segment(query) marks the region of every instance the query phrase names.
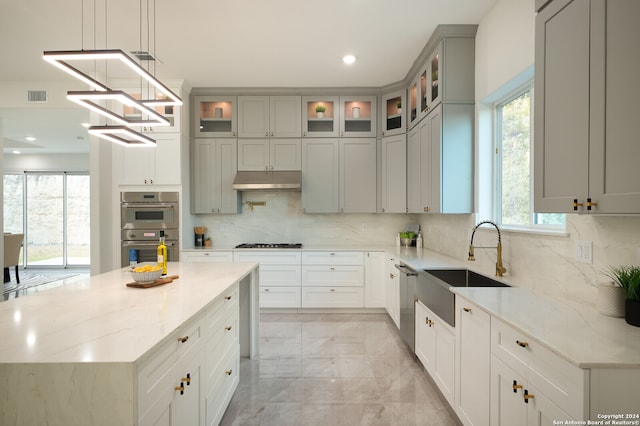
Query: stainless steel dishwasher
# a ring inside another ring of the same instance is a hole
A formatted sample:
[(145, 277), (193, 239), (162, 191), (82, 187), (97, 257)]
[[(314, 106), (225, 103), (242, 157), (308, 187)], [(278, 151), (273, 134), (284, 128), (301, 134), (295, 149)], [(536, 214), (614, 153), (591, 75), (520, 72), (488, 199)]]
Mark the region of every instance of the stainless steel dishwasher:
[(416, 281), (418, 273), (407, 265), (401, 263), (394, 266), (399, 270), (400, 274), (399, 286), (400, 290), (400, 333), (401, 337), (414, 354), (415, 350), (415, 321)]

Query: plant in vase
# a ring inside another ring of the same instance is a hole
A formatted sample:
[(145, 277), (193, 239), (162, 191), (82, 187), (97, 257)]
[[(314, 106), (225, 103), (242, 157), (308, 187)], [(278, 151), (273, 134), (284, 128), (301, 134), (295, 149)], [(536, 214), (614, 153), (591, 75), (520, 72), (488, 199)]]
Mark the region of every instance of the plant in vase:
[(399, 100), (396, 102), (397, 112), (399, 114), (403, 113), (402, 112), (402, 104), (401, 100)]
[(318, 104), (315, 109), (317, 118), (324, 118), (324, 114), (326, 110), (326, 107), (322, 104)]
[(616, 266), (610, 268), (604, 273), (623, 289), (625, 296), (625, 321), (632, 325), (640, 327), (640, 266)]

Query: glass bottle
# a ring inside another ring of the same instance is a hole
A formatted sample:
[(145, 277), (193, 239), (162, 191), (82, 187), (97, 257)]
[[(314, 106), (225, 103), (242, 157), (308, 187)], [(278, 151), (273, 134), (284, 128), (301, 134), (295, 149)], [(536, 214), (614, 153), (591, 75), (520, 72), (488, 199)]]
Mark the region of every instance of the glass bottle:
[(167, 273), (167, 247), (165, 243), (165, 239), (164, 230), (160, 230), (160, 243), (157, 249), (157, 265), (162, 267), (162, 274), (164, 277)]

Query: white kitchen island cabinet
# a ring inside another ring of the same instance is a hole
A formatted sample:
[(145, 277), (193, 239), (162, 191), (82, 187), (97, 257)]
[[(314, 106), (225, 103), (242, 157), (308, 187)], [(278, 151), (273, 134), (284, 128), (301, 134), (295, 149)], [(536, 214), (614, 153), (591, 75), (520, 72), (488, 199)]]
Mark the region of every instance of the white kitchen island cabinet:
[(169, 272), (181, 277), (172, 283), (146, 289), (129, 288), (125, 284), (132, 279), (127, 269), (120, 269), (86, 279), (72, 280), (64, 286), (24, 298), (10, 300), (0, 304), (0, 321), (5, 327), (0, 355), (0, 425), (19, 425), (59, 424), (64, 425), (213, 425), (218, 424), (238, 382), (239, 356), (257, 356), (259, 311), (258, 307), (257, 264), (253, 262), (217, 263), (186, 263), (169, 263)]

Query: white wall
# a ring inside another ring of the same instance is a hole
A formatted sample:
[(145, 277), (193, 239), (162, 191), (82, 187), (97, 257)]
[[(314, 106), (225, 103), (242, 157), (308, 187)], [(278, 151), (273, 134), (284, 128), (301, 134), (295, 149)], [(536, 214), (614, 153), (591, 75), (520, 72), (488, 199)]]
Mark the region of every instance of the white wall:
[(40, 154), (36, 155), (24, 154), (4, 154), (4, 172), (45, 171), (89, 172), (89, 154)]
[[(504, 259), (511, 280), (517, 285), (533, 289), (536, 293), (564, 300), (568, 302), (596, 307), (597, 282), (606, 280), (602, 272), (608, 265), (637, 264), (640, 250), (640, 217), (604, 217), (580, 215), (567, 215), (567, 236), (542, 236), (537, 234), (503, 233)], [(480, 24), (476, 41), (476, 98), (480, 119), (486, 102), (512, 84), (512, 79), (521, 77), (533, 63), (534, 10), (532, 0), (500, 0)], [(477, 221), (475, 215), (433, 215), (420, 217), (425, 236), (425, 246), (466, 262), (471, 231)], [(475, 249), (476, 261), (473, 265), (488, 274), (495, 274), (496, 249)], [(593, 241), (593, 264), (581, 264), (575, 262), (575, 244), (577, 240)], [(491, 227), (482, 229), (476, 234), (475, 246), (496, 246), (496, 231)]]

